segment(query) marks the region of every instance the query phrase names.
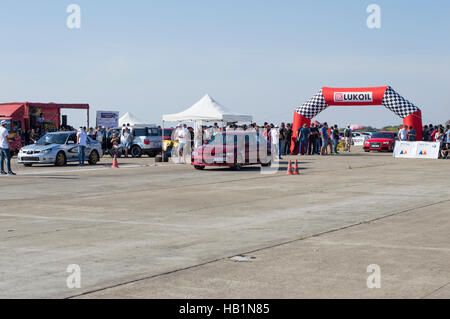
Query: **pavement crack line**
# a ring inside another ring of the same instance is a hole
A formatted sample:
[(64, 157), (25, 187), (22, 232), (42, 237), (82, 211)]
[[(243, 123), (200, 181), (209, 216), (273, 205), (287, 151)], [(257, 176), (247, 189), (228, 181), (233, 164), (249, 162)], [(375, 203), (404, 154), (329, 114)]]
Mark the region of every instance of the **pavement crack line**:
[(440, 290), (441, 290), (450, 285), (450, 282), (447, 283), (440, 287), (425, 295), (420, 298), (420, 299), (424, 299), (434, 294)]
[[(438, 205), (443, 203), (450, 202), (450, 199), (446, 199), (441, 201), (425, 205), (396, 212), (383, 216), (369, 220), (359, 222), (345, 226), (313, 234), (292, 240), (274, 244), (242, 253), (236, 253), (230, 256), (219, 258), (206, 262), (161, 273), (131, 280), (100, 288), (95, 289), (78, 294), (67, 297), (64, 299), (72, 299), (115, 288), (155, 278), (166, 276), (188, 270), (197, 268), (217, 262), (229, 259), (238, 255), (247, 255), (278, 247), (305, 240), (310, 238), (317, 237), (347, 229), (364, 224), (408, 213), (416, 210)], [(421, 298), (425, 298), (450, 284), (449, 282)]]

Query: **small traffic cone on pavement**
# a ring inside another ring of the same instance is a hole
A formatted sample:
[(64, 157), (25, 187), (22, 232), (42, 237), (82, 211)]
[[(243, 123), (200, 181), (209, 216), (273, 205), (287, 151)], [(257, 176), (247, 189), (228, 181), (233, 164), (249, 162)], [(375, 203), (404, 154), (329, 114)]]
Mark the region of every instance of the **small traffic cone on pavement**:
[(290, 159), (289, 164), (286, 175), (294, 175), (292, 166), (292, 162)]
[(119, 168), (118, 162), (117, 159), (117, 155), (114, 155), (114, 158), (112, 168)]
[(294, 171), (293, 175), (294, 173), (294, 175), (298, 175), (300, 174), (299, 170), (298, 161), (297, 159), (295, 162)]

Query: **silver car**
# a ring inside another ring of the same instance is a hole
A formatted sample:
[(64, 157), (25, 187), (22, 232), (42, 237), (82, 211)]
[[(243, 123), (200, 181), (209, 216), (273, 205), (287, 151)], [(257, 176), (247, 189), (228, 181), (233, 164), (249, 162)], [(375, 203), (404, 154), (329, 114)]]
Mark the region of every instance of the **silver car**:
[[(129, 127), (132, 137), (132, 141), (130, 146), (130, 150), (129, 152), (132, 157), (138, 158), (145, 154), (150, 157), (154, 157), (162, 151), (162, 142), (161, 129), (154, 125), (138, 125)], [(107, 136), (107, 141), (108, 149), (111, 149), (110, 141), (113, 134), (120, 138), (121, 138), (124, 132), (125, 128), (115, 128), (108, 131)], [(109, 150), (108, 152), (112, 154)]]
[[(18, 162), (28, 167), (32, 166), (34, 164), (53, 164), (57, 166), (63, 166), (70, 162), (78, 162), (78, 157), (77, 132), (57, 132), (55, 133), (49, 133), (44, 136), (34, 144), (23, 147), (18, 154)], [(86, 159), (90, 165), (94, 165), (98, 163), (103, 154), (101, 144), (97, 141), (91, 139), (87, 136)]]

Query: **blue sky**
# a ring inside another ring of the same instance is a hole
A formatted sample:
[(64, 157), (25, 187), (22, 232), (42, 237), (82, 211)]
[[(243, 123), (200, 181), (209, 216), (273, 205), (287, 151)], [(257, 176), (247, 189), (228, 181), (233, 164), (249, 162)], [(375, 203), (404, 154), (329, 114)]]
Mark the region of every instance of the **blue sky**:
[[(220, 103), (237, 112), (252, 114), (258, 122), (266, 121), (276, 123), (292, 120), (294, 109), (312, 96), (323, 86), (353, 87), (390, 85), (422, 110), (425, 123), (444, 122), (450, 118), (450, 1), (298, 1), (212, 1), (160, 1), (52, 0), (43, 1), (1, 0), (0, 5), (0, 70), (0, 102), (19, 101), (85, 103), (91, 104), (91, 119), (95, 116), (94, 110), (130, 111), (147, 122), (160, 123), (162, 114), (182, 111), (208, 93)], [(317, 117), (342, 126), (351, 123), (379, 126), (401, 123), (401, 118), (381, 107), (331, 107)], [(72, 3), (81, 5), (81, 29), (75, 30), (66, 28), (66, 7)], [(381, 5), (382, 29), (368, 29), (366, 7), (372, 3)], [(78, 111), (68, 111), (72, 124), (82, 124), (86, 114)]]

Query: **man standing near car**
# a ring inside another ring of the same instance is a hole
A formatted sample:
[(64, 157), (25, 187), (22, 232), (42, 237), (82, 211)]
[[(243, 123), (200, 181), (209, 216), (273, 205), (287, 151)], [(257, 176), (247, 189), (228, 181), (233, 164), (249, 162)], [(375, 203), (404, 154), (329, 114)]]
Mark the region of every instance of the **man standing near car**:
[(127, 127), (125, 130), (125, 131), (122, 136), (123, 138), (123, 144), (125, 152), (125, 157), (128, 158), (128, 153), (131, 147), (132, 141), (132, 135)]
[(77, 134), (78, 153), (79, 163), (80, 166), (83, 166), (85, 161), (85, 152), (87, 144), (87, 136), (86, 132), (84, 128), (80, 128)]
[(178, 141), (178, 149), (179, 163), (185, 163), (185, 157), (187, 142), (188, 142), (190, 133), (187, 128), (187, 126), (185, 123), (182, 127), (179, 123), (176, 138)]
[(0, 132), (0, 155), (1, 155), (0, 159), (1, 163), (1, 175), (7, 175), (7, 174), (4, 170), (4, 162), (6, 158), (6, 162), (9, 176), (10, 175), (16, 175), (11, 169), (11, 161), (10, 146), (8, 138), (9, 133), (7, 129), (7, 122), (5, 121), (1, 121)]
[(345, 150), (349, 152), (351, 151), (351, 148), (353, 133), (349, 124), (346, 129), (345, 128), (344, 132)]

